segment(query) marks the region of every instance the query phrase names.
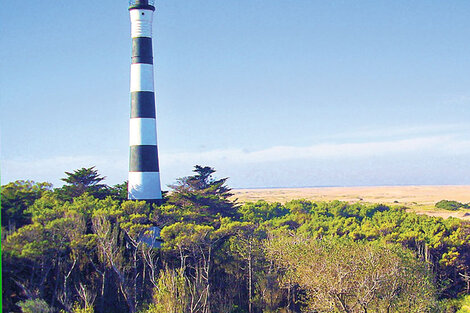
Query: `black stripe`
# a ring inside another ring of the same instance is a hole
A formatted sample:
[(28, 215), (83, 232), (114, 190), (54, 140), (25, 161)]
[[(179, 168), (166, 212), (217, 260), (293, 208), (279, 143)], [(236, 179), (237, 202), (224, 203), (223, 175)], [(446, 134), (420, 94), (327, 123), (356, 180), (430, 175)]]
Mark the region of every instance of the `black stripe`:
[(136, 9), (146, 9), (155, 11), (154, 2), (149, 3), (149, 1), (147, 0), (132, 0), (128, 3), (130, 4), (129, 10)]
[(138, 91), (134, 92), (131, 92), (131, 118), (156, 118), (155, 105), (155, 99), (154, 92), (144, 91)]
[(143, 37), (132, 38), (132, 63), (138, 63), (153, 64), (152, 40), (152, 38), (144, 37)]
[(130, 165), (129, 172), (159, 172), (158, 156), (157, 145), (137, 145), (135, 146), (130, 146)]

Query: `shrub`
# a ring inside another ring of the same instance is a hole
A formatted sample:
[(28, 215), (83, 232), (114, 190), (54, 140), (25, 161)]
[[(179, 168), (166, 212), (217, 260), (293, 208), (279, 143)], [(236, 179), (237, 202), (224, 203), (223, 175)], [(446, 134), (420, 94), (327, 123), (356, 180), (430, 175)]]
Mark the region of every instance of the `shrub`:
[(458, 210), (462, 208), (469, 208), (469, 206), (468, 204), (464, 204), (456, 201), (445, 200), (441, 200), (435, 204), (436, 209), (437, 208), (454, 211)]
[(459, 305), (460, 303), (460, 309), (456, 312), (459, 313), (470, 313), (470, 296), (468, 295), (461, 298)]
[(93, 307), (81, 307), (79, 303), (75, 303), (72, 309), (72, 312), (70, 313), (94, 313), (94, 311)]
[(52, 311), (48, 305), (44, 300), (40, 299), (29, 299), (27, 300), (18, 302), (17, 304), (21, 309), (23, 313), (51, 313)]

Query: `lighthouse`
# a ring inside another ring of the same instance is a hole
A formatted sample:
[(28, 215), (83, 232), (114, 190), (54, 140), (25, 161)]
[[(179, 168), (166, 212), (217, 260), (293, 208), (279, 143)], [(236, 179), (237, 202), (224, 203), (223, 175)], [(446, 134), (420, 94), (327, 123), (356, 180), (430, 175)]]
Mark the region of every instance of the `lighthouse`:
[(132, 50), (132, 58), (130, 74), (130, 144), (129, 172), (128, 181), (128, 200), (138, 200), (157, 201), (162, 199), (159, 168), (157, 142), (155, 98), (152, 41), (152, 22), (155, 9), (154, 0), (130, 0), (129, 9), (131, 24)]

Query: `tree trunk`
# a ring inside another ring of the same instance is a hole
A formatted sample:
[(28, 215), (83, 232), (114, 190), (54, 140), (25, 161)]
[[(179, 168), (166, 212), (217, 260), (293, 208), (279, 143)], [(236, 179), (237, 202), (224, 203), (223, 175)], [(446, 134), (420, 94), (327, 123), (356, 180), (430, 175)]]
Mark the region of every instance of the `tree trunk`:
[(211, 289), (210, 282), (210, 273), (211, 255), (212, 247), (210, 246), (209, 245), (207, 263), (206, 269), (206, 273), (207, 291), (207, 311), (205, 312), (210, 313), (211, 311), (211, 306), (210, 287)]
[(140, 299), (143, 299), (144, 297), (144, 293), (146, 277), (146, 263), (144, 260), (142, 263), (142, 278), (140, 288)]
[(70, 269), (66, 275), (64, 275), (63, 289), (64, 295), (64, 301), (66, 301), (68, 300), (67, 287), (68, 278), (69, 278), (76, 264), (77, 260), (78, 259), (74, 259), (73, 263)]
[[(137, 306), (137, 294), (138, 296), (137, 287), (137, 282), (138, 278), (137, 269), (137, 247), (135, 247), (133, 255), (133, 297), (133, 302), (136, 308)], [(135, 312), (135, 307), (134, 310)]]
[(56, 265), (57, 270), (56, 273), (56, 280), (54, 286), (54, 290), (52, 296), (51, 303), (51, 307), (54, 307), (56, 298), (59, 281), (60, 269), (60, 261), (58, 261)]
[(249, 296), (249, 313), (252, 313), (252, 242), (250, 239), (249, 246), (248, 262), (249, 280), (249, 284), (248, 288)]
[(132, 298), (127, 292), (125, 289), (125, 287), (122, 282), (120, 285), (121, 292), (123, 295), (129, 308), (129, 313), (135, 313), (135, 306), (132, 300)]
[(105, 292), (106, 274), (106, 268), (105, 268), (102, 273), (102, 278), (101, 295), (100, 312), (103, 313), (104, 313), (105, 303)]
[(41, 298), (44, 298), (44, 285), (46, 281), (50, 271), (52, 269), (52, 265), (50, 265), (45, 268), (44, 267), (46, 266), (44, 260), (42, 263), (41, 270), (42, 268), (41, 272), (43, 272), (39, 285), (39, 294)]

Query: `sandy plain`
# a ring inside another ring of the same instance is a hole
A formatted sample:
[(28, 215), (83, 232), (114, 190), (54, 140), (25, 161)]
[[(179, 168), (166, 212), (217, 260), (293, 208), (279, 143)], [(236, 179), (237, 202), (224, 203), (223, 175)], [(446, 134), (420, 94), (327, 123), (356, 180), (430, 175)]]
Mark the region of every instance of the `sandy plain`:
[(264, 200), (268, 202), (279, 202), (283, 203), (295, 199), (305, 199), (315, 201), (329, 201), (336, 200), (345, 201), (351, 203), (380, 203), (384, 204), (405, 206), (418, 213), (446, 218), (451, 216), (470, 220), (470, 210), (449, 211), (436, 209), (434, 206), (437, 201), (444, 200), (453, 200), (464, 203), (470, 203), (470, 186), (447, 186), (378, 186), (356, 187), (329, 187), (307, 188), (248, 189), (236, 189), (232, 190), (235, 199), (239, 202), (255, 202), (259, 200)]

